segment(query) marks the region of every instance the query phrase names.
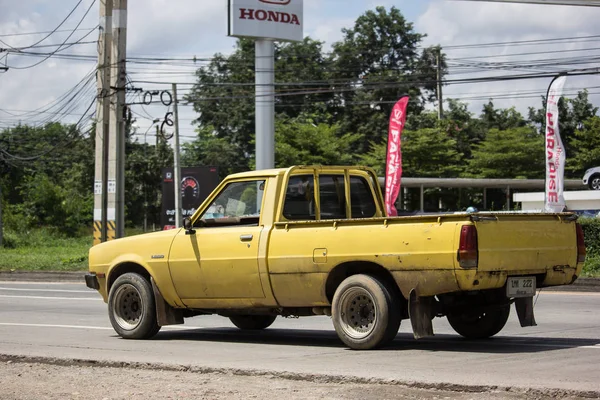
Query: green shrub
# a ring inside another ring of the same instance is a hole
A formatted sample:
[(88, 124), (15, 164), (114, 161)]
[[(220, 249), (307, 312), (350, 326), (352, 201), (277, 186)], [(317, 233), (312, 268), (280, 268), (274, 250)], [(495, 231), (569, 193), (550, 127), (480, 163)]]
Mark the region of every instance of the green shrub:
[(584, 239), (586, 247), (586, 261), (583, 270), (583, 274), (589, 276), (596, 276), (600, 275), (600, 219), (596, 218), (581, 217), (578, 221), (582, 226), (584, 234)]
[(600, 276), (600, 257), (596, 256), (587, 256), (586, 259), (584, 266), (582, 275), (585, 276)]

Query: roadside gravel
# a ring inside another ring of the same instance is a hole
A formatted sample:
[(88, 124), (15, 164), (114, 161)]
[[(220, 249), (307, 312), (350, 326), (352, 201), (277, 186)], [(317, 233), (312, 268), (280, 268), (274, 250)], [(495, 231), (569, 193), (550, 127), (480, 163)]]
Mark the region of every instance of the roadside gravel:
[(7, 400), (32, 400), (55, 399), (89, 400), (146, 399), (226, 399), (230, 400), (247, 399), (340, 399), (374, 400), (385, 399), (434, 399), (465, 400), (469, 399), (512, 400), (537, 399), (541, 400), (562, 398), (567, 399), (583, 398), (581, 394), (560, 393), (555, 391), (546, 393), (538, 391), (513, 392), (509, 390), (488, 388), (483, 391), (467, 391), (436, 389), (424, 389), (396, 384), (341, 382), (330, 383), (323, 379), (315, 381), (290, 379), (271, 375), (248, 376), (229, 373), (208, 373), (188, 370), (182, 367), (181, 371), (124, 367), (108, 367), (89, 365), (75, 361), (70, 366), (65, 360), (55, 363), (49, 358), (49, 363), (28, 361), (24, 358), (18, 360), (0, 361), (0, 398)]

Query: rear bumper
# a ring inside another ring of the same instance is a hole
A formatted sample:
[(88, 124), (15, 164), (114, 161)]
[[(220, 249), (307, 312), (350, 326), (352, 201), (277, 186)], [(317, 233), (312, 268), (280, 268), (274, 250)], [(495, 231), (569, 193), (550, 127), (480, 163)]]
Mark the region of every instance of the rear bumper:
[(100, 287), (98, 279), (95, 273), (88, 273), (85, 275), (85, 279), (86, 285), (87, 287), (92, 289), (99, 290)]
[(456, 271), (456, 277), (461, 291), (468, 291), (494, 289), (504, 287), (509, 276), (515, 277), (520, 276), (538, 276), (537, 287), (539, 288), (572, 284), (581, 273), (582, 264), (578, 264), (577, 267), (566, 266), (549, 269), (516, 270), (504, 271), (492, 271), (462, 270)]

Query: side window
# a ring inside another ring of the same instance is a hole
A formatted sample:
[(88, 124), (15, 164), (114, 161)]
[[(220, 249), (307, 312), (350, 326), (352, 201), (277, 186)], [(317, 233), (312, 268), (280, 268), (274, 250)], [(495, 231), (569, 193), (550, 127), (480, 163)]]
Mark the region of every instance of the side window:
[(372, 192), (367, 180), (362, 177), (354, 176), (350, 176), (350, 183), (351, 207), (352, 218), (367, 218), (374, 217), (376, 213), (376, 206)]
[(236, 182), (228, 184), (215, 199), (196, 223), (197, 226), (222, 226), (245, 225), (257, 225), (259, 221), (265, 181), (262, 180), (258, 181), (254, 181)]
[(314, 198), (314, 179), (313, 175), (298, 175), (290, 177), (286, 191), (286, 196), (283, 211), (283, 216), (289, 220), (315, 220), (315, 211), (314, 207), (315, 203)]
[(346, 219), (346, 206), (344, 175), (319, 175), (319, 186), (321, 219)]

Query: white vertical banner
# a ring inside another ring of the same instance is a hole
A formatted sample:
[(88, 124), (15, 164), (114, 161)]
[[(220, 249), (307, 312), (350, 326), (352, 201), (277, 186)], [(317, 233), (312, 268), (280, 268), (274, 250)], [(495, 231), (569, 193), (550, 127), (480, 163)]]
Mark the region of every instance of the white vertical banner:
[(546, 111), (545, 148), (546, 160), (545, 199), (545, 210), (548, 212), (562, 212), (565, 208), (565, 202), (563, 193), (564, 183), (564, 171), (566, 156), (559, 129), (559, 113), (558, 104), (567, 77), (563, 75), (555, 78), (552, 82), (548, 90)]

